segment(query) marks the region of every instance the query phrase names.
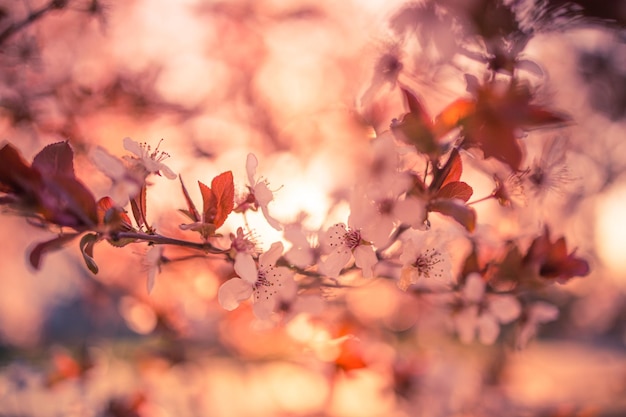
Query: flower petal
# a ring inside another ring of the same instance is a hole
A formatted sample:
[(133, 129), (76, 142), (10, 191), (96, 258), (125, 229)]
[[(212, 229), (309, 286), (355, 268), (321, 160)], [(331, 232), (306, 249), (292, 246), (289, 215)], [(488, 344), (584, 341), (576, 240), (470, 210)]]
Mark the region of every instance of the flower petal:
[(373, 248), (368, 245), (360, 245), (354, 250), (354, 254), (356, 266), (362, 269), (362, 273), (364, 278), (370, 278), (373, 274), (373, 267), (378, 261)]
[(396, 202), (394, 208), (394, 215), (403, 223), (409, 224), (411, 227), (419, 228), (423, 225), (426, 215), (425, 203), (421, 200), (413, 197), (406, 197), (408, 198)]
[(474, 339), (477, 326), (478, 316), (478, 307), (474, 305), (457, 312), (454, 317), (454, 321), (457, 332), (462, 343), (468, 344), (472, 342)]
[(167, 178), (171, 180), (176, 179), (178, 175), (174, 173), (169, 167), (162, 163), (160, 163), (159, 166), (159, 171)]
[(251, 187), (255, 187), (255, 182), (254, 177), (256, 173), (256, 169), (258, 165), (258, 161), (255, 155), (251, 153), (250, 152), (247, 156), (246, 166), (246, 170), (248, 178), (249, 184)]
[(279, 231), (283, 230), (279, 222), (270, 215), (267, 206), (263, 205), (262, 204), (261, 209), (261, 210), (265, 218), (269, 225), (275, 229), (275, 230)]
[(500, 332), (500, 328), (498, 322), (495, 317), (488, 313), (482, 314), (478, 320), (479, 339), (482, 344), (489, 345), (493, 344), (497, 339)]
[(464, 297), (467, 301), (472, 302), (477, 302), (482, 300), (484, 294), (485, 288), (485, 283), (480, 275), (481, 274), (473, 273), (468, 276), (464, 287), (462, 291)]
[(528, 313), (530, 321), (533, 321), (539, 323), (544, 323), (555, 320), (559, 317), (559, 311), (557, 307), (551, 304), (542, 301), (538, 301), (533, 304), (530, 308)]
[(260, 255), (259, 260), (260, 268), (265, 269), (275, 264), (282, 254), (284, 248), (282, 242), (276, 242), (271, 245), (269, 250)]
[(231, 311), (237, 308), (241, 302), (245, 301), (252, 295), (253, 289), (252, 285), (245, 281), (239, 278), (232, 278), (221, 285), (218, 291), (218, 302), (225, 310)]
[(251, 285), (257, 282), (258, 276), (258, 271), (254, 260), (250, 254), (246, 253), (237, 253), (235, 259), (234, 268), (237, 275), (243, 279)]
[(352, 255), (350, 250), (346, 247), (341, 247), (329, 254), (325, 259), (320, 261), (319, 266), (319, 271), (323, 274), (336, 279), (339, 275), (341, 270), (350, 260)]
[(276, 298), (272, 297), (273, 298), (260, 298), (254, 302), (253, 307), (253, 311), (256, 317), (261, 320), (269, 320), (272, 314), (275, 309), (277, 302)]
[(130, 138), (126, 136), (123, 140), (123, 143), (124, 149), (132, 153), (138, 157), (138, 158), (142, 158), (143, 156), (143, 151), (139, 143), (134, 141)]
[(490, 297), (489, 304), (489, 310), (498, 321), (503, 324), (509, 323), (518, 318), (521, 312), (521, 306), (518, 300), (514, 296), (508, 295), (503, 295), (499, 296)]

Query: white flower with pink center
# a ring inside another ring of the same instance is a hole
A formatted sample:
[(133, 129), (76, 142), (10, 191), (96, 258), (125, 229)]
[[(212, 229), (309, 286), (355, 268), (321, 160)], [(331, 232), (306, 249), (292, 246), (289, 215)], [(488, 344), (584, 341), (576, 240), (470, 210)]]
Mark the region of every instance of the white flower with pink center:
[(254, 154), (251, 153), (247, 155), (246, 167), (250, 193), (245, 203), (253, 210), (260, 208), (267, 222), (275, 229), (279, 231), (282, 230), (280, 223), (269, 214), (268, 204), (273, 201), (273, 192), (269, 189), (268, 182), (261, 178), (255, 179), (258, 160)]
[(147, 174), (151, 173), (162, 174), (169, 179), (176, 179), (177, 175), (167, 166), (162, 161), (169, 158), (169, 154), (159, 150), (160, 141), (154, 150), (150, 145), (143, 143), (138, 143), (127, 137), (123, 139), (124, 149), (134, 154), (134, 156), (128, 156), (124, 158), (129, 162), (144, 169)]
[(231, 279), (222, 284), (218, 291), (218, 301), (223, 308), (229, 311), (236, 309), (241, 303), (253, 296), (253, 309), (256, 316), (260, 319), (266, 320), (270, 318), (278, 303), (281, 299), (294, 297), (297, 287), (293, 280), (291, 271), (283, 267), (276, 267), (275, 264), (282, 254), (283, 246), (281, 242), (275, 242), (268, 251), (259, 256), (258, 266), (251, 254), (244, 252), (238, 252), (235, 258), (234, 269), (239, 277)]
[(328, 276), (337, 279), (341, 271), (351, 260), (354, 256), (355, 263), (362, 271), (363, 277), (367, 278), (373, 276), (373, 268), (377, 261), (377, 257), (371, 244), (363, 239), (360, 230), (356, 229), (347, 229), (345, 224), (337, 224), (333, 226), (323, 235), (322, 240), (324, 248), (330, 252), (326, 258), (320, 261), (319, 266), (319, 271)]
[(452, 263), (448, 254), (441, 243), (440, 235), (426, 231), (427, 235), (420, 238), (412, 238), (407, 240), (404, 244), (402, 253), (399, 258), (403, 265), (401, 271), (400, 279), (397, 286), (405, 292), (412, 285), (417, 283), (422, 279), (435, 279), (440, 282), (447, 282), (451, 280), (451, 273)]

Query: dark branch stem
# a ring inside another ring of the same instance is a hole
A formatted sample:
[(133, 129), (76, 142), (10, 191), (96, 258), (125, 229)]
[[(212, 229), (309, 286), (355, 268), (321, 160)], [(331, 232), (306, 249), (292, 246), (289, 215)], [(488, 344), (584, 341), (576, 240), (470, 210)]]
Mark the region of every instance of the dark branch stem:
[(204, 251), (205, 252), (215, 254), (224, 254), (228, 252), (227, 250), (217, 248), (209, 243), (204, 243), (192, 242), (169, 237), (160, 235), (134, 232), (119, 232), (112, 237), (117, 240), (128, 239), (134, 239), (149, 242), (156, 244), (171, 245), (190, 248)]

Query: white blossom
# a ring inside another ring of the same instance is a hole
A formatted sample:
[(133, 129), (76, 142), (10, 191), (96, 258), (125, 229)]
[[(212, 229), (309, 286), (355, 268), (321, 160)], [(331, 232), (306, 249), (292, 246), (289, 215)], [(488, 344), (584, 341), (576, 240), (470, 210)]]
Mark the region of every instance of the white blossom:
[(357, 267), (361, 268), (363, 277), (367, 278), (373, 276), (373, 268), (377, 260), (374, 250), (370, 244), (362, 239), (360, 230), (356, 229), (347, 229), (345, 224), (341, 223), (333, 226), (323, 235), (322, 239), (325, 249), (331, 251), (326, 258), (320, 261), (319, 266), (319, 271), (328, 276), (337, 279), (341, 271), (350, 261), (353, 256)]
[(238, 276), (229, 280), (222, 284), (218, 291), (218, 301), (223, 308), (229, 311), (236, 309), (240, 303), (253, 296), (253, 309), (256, 316), (264, 320), (269, 319), (281, 298), (293, 297), (297, 288), (291, 273), (287, 268), (274, 266), (283, 251), (283, 246), (281, 242), (275, 242), (268, 251), (259, 256), (258, 266), (251, 254), (244, 252), (238, 252), (235, 258), (234, 269)]
[(480, 274), (473, 273), (467, 276), (466, 282), (460, 294), (462, 306), (454, 315), (454, 324), (461, 341), (467, 344), (472, 342), (477, 335), (480, 342), (487, 345), (494, 344), (500, 332), (500, 324), (507, 324), (518, 318), (521, 312), (521, 306), (517, 298), (511, 295), (485, 294), (485, 282)]
[(145, 143), (139, 143), (134, 141), (128, 137), (123, 139), (124, 148), (135, 156), (125, 157), (126, 160), (137, 167), (142, 167), (147, 174), (151, 173), (162, 174), (169, 179), (176, 179), (177, 175), (167, 166), (162, 161), (170, 156), (165, 152), (159, 151), (159, 145), (153, 150), (151, 146)]

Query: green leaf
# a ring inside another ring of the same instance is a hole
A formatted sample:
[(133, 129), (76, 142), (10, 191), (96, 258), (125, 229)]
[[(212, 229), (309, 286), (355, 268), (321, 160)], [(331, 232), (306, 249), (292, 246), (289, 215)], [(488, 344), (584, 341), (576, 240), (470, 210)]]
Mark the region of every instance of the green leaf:
[(93, 256), (94, 245), (99, 239), (97, 235), (92, 233), (90, 233), (83, 236), (80, 241), (80, 247), (83, 258), (87, 267), (93, 274), (97, 274), (99, 270)]

